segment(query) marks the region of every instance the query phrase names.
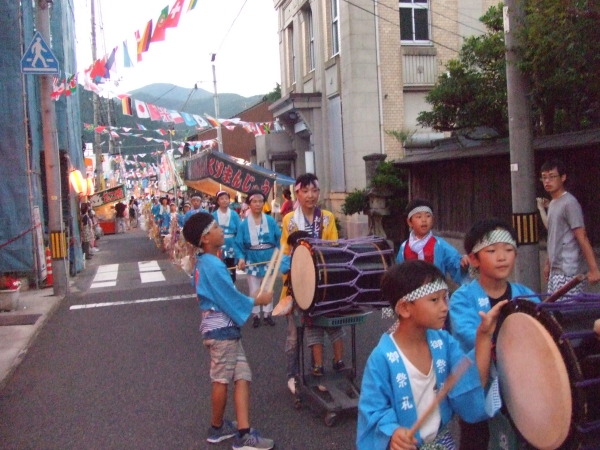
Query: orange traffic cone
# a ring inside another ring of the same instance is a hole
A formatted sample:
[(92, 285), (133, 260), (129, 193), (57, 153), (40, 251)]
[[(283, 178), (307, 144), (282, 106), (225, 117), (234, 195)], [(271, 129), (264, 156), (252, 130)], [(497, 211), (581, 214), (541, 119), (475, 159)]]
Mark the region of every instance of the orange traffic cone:
[(46, 247), (46, 259), (47, 271), (46, 286), (53, 286), (53, 280), (52, 263), (51, 252), (49, 247)]

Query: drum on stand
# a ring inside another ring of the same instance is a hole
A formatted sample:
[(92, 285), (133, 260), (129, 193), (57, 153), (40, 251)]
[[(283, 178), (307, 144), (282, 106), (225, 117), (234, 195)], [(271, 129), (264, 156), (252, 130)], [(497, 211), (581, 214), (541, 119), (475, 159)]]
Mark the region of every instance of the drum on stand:
[(502, 309), (496, 333), (496, 357), (502, 398), (512, 422), (522, 438), (537, 449), (572, 449), (600, 447), (600, 341), (593, 330), (594, 322), (600, 315), (600, 299), (598, 295), (582, 294), (560, 303), (535, 303), (522, 299), (513, 300)]
[(333, 313), (348, 313), (362, 306), (383, 307), (389, 305), (381, 299), (380, 286), (381, 277), (388, 267), (393, 264), (393, 251), (385, 239), (373, 236), (364, 238), (329, 241), (309, 238), (300, 240), (292, 254), (290, 274), (291, 288), (298, 306), (312, 316)]

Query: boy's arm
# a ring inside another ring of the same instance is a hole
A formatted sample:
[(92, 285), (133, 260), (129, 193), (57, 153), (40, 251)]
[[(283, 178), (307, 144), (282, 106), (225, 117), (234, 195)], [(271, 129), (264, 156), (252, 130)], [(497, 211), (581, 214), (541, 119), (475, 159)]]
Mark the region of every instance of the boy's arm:
[(479, 310), (476, 297), (476, 292), (472, 292), (469, 288), (471, 284), (463, 286), (453, 293), (450, 300), (450, 315), (452, 335), (459, 341), (464, 352), (467, 352), (474, 348), (475, 344), (476, 332), (481, 320), (478, 314)]
[(492, 343), (492, 336), (495, 330), (499, 314), (501, 309), (509, 300), (504, 300), (497, 303), (488, 313), (480, 312), (481, 322), (476, 332), (475, 349), (475, 358), (479, 372), (482, 386), (486, 386), (488, 382), (491, 359)]
[(584, 227), (580, 227), (572, 230), (574, 235), (577, 240), (588, 266), (589, 270), (587, 274), (587, 279), (589, 283), (594, 284), (600, 281), (600, 274), (593, 249), (590, 243), (586, 232)]

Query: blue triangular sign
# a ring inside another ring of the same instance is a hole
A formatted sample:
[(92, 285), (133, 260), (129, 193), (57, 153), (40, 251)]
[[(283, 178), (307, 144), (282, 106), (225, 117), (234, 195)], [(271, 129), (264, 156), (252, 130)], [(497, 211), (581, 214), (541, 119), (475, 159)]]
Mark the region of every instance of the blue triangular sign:
[(42, 36), (39, 32), (36, 32), (29, 46), (23, 55), (21, 62), (21, 72), (25, 74), (59, 74), (59, 65), (57, 60), (51, 49), (44, 40)]

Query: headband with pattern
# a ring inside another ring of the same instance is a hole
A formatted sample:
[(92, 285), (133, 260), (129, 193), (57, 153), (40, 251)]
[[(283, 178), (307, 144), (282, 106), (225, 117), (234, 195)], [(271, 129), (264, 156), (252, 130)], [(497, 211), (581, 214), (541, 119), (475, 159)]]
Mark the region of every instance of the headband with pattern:
[(216, 220), (213, 219), (205, 228), (202, 232), (201, 235), (201, 237), (204, 236), (209, 233), (213, 226), (213, 225), (217, 223)]
[(488, 233), (479, 241), (475, 244), (471, 252), (476, 253), (484, 248), (497, 243), (506, 243), (511, 245), (516, 248), (517, 244), (509, 231), (502, 228), (498, 228), (493, 230)]
[(448, 287), (445, 281), (441, 279), (437, 279), (433, 281), (425, 284), (414, 290), (410, 292), (400, 299), (400, 301), (413, 302), (421, 298), (439, 291), (442, 290), (448, 290)]
[(413, 209), (408, 213), (408, 217), (406, 218), (410, 219), (414, 214), (421, 212), (427, 212), (432, 215), (433, 215), (433, 213), (430, 207), (424, 205), (422, 206), (418, 206)]

